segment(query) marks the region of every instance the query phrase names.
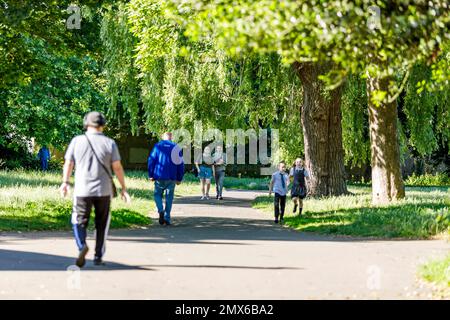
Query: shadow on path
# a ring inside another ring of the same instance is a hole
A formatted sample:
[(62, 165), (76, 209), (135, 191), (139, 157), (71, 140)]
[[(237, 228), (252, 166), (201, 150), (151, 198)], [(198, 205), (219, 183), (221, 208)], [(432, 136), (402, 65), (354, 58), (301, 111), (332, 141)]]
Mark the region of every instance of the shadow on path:
[[(7, 250), (0, 249), (0, 271), (61, 271), (74, 270), (67, 268), (72, 267), (75, 259), (63, 256), (39, 253), (21, 251)], [(220, 269), (240, 269), (263, 270), (300, 270), (304, 268), (282, 267), (243, 266), (235, 265), (185, 265), (172, 265), (168, 264), (156, 265), (144, 265), (134, 266), (111, 262), (107, 262), (105, 266), (98, 267), (93, 265), (91, 261), (88, 260), (85, 267), (80, 270), (86, 271), (107, 271), (130, 270), (158, 271), (154, 268), (197, 268)]]
[[(74, 265), (75, 261), (75, 257), (70, 257), (41, 253), (22, 251), (0, 249), (0, 271), (66, 271), (68, 267)], [(151, 269), (138, 266), (133, 266), (111, 262), (105, 266), (101, 267), (94, 266), (91, 260), (87, 259), (85, 267), (81, 270), (103, 271), (122, 270), (151, 270)]]

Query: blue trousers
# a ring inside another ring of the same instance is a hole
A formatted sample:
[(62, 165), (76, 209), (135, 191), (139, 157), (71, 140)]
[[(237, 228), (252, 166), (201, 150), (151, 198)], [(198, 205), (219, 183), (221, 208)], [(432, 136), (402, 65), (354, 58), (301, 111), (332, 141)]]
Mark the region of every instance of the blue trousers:
[(46, 159), (41, 159), (41, 170), (43, 171), (47, 171), (48, 169), (48, 160)]
[[(164, 220), (171, 224), (170, 215), (174, 196), (174, 192), (176, 183), (172, 180), (156, 180), (154, 186), (154, 199), (157, 207), (158, 213), (164, 213)], [(165, 195), (165, 208), (163, 205), (163, 195)]]

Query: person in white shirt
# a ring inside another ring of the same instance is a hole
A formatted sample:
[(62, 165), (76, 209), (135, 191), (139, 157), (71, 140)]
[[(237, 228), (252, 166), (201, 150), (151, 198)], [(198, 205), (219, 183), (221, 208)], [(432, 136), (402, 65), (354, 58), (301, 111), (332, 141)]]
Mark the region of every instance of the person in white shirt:
[(280, 223), (284, 222), (284, 216), (286, 201), (287, 189), (289, 182), (289, 175), (285, 172), (286, 168), (285, 162), (280, 162), (278, 166), (278, 171), (272, 174), (272, 177), (269, 188), (269, 196), (271, 196), (273, 190), (275, 195), (274, 200), (274, 212), (275, 218), (274, 222), (278, 224), (280, 217)]
[(291, 195), (294, 202), (294, 206), (293, 213), (295, 214), (298, 206), (299, 210), (299, 215), (303, 214), (302, 213), (303, 207), (303, 200), (306, 196), (307, 192), (306, 179), (309, 179), (309, 172), (304, 168), (303, 163), (303, 159), (297, 158), (294, 163), (294, 166), (291, 168), (289, 176), (292, 182)]

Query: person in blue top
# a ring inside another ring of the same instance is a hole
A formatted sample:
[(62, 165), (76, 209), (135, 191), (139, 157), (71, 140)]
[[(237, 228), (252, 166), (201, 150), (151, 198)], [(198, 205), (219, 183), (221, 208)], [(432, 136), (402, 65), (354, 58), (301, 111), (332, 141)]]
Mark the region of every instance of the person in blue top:
[[(172, 133), (166, 132), (163, 136), (162, 140), (155, 145), (150, 154), (148, 160), (148, 175), (150, 180), (154, 182), (154, 198), (157, 208), (159, 216), (159, 225), (171, 225), (171, 216), (170, 216), (174, 195), (175, 185), (181, 184), (184, 174), (184, 164), (182, 150), (176, 143), (172, 142)], [(165, 206), (163, 206), (163, 194), (165, 194)]]
[(38, 153), (38, 157), (40, 161), (41, 170), (43, 171), (47, 171), (48, 169), (48, 162), (50, 159), (50, 152), (48, 148), (45, 145), (41, 147)]

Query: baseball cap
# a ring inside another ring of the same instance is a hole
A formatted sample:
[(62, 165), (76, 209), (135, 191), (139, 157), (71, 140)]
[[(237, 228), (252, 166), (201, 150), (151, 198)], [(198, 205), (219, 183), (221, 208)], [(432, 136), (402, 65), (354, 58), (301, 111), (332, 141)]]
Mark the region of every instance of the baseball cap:
[(106, 120), (105, 116), (101, 113), (96, 111), (92, 111), (92, 112), (87, 113), (84, 118), (83, 125), (84, 123), (84, 128), (87, 128), (89, 126), (94, 127), (98, 127), (105, 126), (106, 122)]

